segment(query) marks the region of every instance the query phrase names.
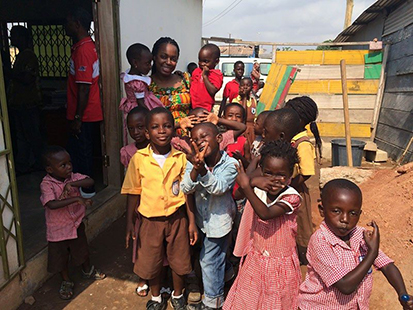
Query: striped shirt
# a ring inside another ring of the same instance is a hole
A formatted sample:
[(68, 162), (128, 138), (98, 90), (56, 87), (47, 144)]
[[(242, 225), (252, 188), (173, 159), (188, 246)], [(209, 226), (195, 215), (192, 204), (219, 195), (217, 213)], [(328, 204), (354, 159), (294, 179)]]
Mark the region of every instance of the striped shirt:
[[(350, 246), (334, 234), (328, 227), (325, 222), (322, 222), (319, 229), (312, 236), (308, 245), (307, 258), (309, 262), (306, 277), (300, 288), (298, 305), (301, 310), (367, 310), (369, 309), (369, 301), (372, 289), (373, 282), (373, 278), (370, 270), (359, 285), (356, 291), (348, 295), (341, 293), (334, 285), (351, 271), (355, 269), (368, 252), (368, 248), (363, 236), (364, 228), (356, 226), (350, 234)], [(385, 255), (381, 250), (373, 264), (375, 268), (379, 269), (393, 262), (390, 258)]]

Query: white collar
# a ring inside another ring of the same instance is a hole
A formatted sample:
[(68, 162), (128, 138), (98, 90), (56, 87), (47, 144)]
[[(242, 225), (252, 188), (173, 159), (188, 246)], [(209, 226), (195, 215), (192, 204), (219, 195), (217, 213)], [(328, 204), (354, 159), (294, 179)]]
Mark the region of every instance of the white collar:
[(132, 81), (137, 80), (141, 81), (145, 83), (149, 86), (151, 83), (151, 79), (149, 76), (131, 75), (129, 73), (130, 69), (128, 69), (120, 75), (124, 83), (128, 83)]

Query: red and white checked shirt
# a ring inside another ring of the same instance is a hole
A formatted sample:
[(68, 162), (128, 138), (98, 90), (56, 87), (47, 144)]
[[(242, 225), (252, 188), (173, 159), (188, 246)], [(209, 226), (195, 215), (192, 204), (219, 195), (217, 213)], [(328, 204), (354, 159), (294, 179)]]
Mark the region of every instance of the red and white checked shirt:
[[(355, 269), (360, 262), (361, 257), (365, 257), (368, 251), (363, 235), (365, 228), (356, 226), (351, 233), (350, 242), (350, 246), (334, 234), (323, 221), (320, 226), (320, 229), (313, 234), (309, 242), (307, 254), (307, 258), (309, 262), (306, 277), (300, 288), (298, 305), (301, 310), (369, 310), (369, 301), (372, 289), (373, 279), (371, 272), (369, 271), (360, 284), (356, 291), (349, 295), (345, 295), (332, 285), (337, 282), (350, 272)], [(378, 255), (373, 264), (375, 268), (379, 269), (393, 262), (393, 261), (380, 250)]]
[[(61, 196), (63, 192), (64, 188), (67, 183), (84, 179), (88, 176), (77, 173), (72, 173), (71, 177), (62, 182), (54, 178), (48, 174), (44, 177), (40, 185), (41, 195), (40, 199), (42, 204), (45, 208), (45, 212), (47, 231), (47, 241), (54, 242), (78, 238), (77, 237), (77, 229), (80, 225), (85, 215), (86, 208), (78, 203), (74, 203), (62, 208), (56, 209), (49, 209), (46, 205), (49, 201), (56, 200), (61, 200)], [(73, 187), (68, 197), (76, 197), (80, 196), (79, 188)]]

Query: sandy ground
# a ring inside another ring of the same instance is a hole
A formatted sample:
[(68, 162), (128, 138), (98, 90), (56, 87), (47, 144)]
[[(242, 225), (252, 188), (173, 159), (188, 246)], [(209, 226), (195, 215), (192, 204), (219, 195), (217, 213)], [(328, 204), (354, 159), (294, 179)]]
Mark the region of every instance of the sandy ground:
[[(24, 304), (18, 309), (145, 309), (147, 298), (140, 298), (133, 292), (136, 286), (137, 278), (132, 272), (131, 251), (124, 248), (125, 219), (121, 218), (95, 239), (91, 244), (92, 261), (107, 274), (107, 279), (100, 281), (83, 280), (80, 276), (80, 270), (73, 268), (72, 272), (75, 283), (75, 297), (70, 301), (61, 301), (58, 296), (58, 289), (61, 282), (58, 274), (49, 280), (37, 291), (33, 295), (36, 301), (33, 306)], [(413, 292), (413, 222), (413, 172), (400, 176), (392, 170), (378, 170), (373, 177), (361, 185), (364, 197), (363, 208), (363, 214), (359, 224), (363, 226), (372, 219), (376, 220), (380, 228), (381, 238), (381, 249), (392, 258), (400, 269), (405, 279), (408, 291)], [(400, 309), (395, 292), (380, 272), (376, 271), (373, 275), (375, 279), (370, 309), (383, 309), (387, 310)], [(316, 200), (319, 196), (317, 179), (313, 178), (309, 185), (312, 194), (313, 216), (315, 227), (322, 221), (318, 213)]]

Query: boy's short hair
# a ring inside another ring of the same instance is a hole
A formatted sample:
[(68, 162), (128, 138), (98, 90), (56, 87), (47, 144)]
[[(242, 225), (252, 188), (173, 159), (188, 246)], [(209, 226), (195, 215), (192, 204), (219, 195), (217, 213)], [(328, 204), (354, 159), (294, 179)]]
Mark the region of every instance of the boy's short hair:
[(324, 186), (321, 191), (321, 199), (323, 203), (323, 196), (325, 200), (325, 198), (327, 194), (328, 193), (332, 190), (337, 189), (345, 189), (349, 191), (351, 191), (357, 194), (360, 198), (362, 201), (362, 193), (358, 185), (351, 181), (347, 179), (341, 179), (343, 178), (339, 179), (334, 179), (327, 182)]
[(144, 51), (148, 53), (151, 54), (151, 52), (149, 48), (143, 44), (139, 43), (135, 43), (128, 47), (126, 54), (127, 59), (130, 65), (132, 65), (132, 61), (135, 59), (139, 59)]
[(148, 112), (148, 113), (146, 116), (145, 121), (145, 125), (148, 130), (150, 122), (151, 121), (153, 116), (157, 114), (166, 114), (171, 122), (173, 127), (174, 127), (175, 123), (174, 118), (170, 111), (165, 108), (161, 107), (157, 107)]
[(258, 114), (257, 119), (260, 118), (264, 118), (264, 122), (267, 117), (272, 111), (268, 110), (265, 110)]
[(139, 114), (143, 114), (145, 117), (149, 112), (149, 111), (146, 107), (138, 106), (136, 107), (129, 111), (130, 112), (126, 115), (129, 117), (130, 115)]
[(243, 81), (248, 81), (252, 84), (253, 84), (252, 79), (249, 77), (244, 77), (241, 79), (241, 83)]
[(298, 113), (292, 109), (288, 109), (282, 108), (284, 109), (275, 110), (270, 113), (266, 118), (264, 124), (265, 128), (275, 129), (286, 134), (286, 136), (291, 137), (291, 138), (299, 132), (300, 128), (300, 119)]
[(234, 102), (227, 104), (224, 109), (224, 116), (226, 111), (226, 110), (231, 107), (237, 107), (241, 109), (242, 113), (242, 119), (244, 123), (246, 120), (246, 111), (244, 107), (238, 103)]
[(42, 163), (45, 169), (48, 165), (49, 165), (51, 157), (56, 154), (62, 152), (66, 152), (68, 151), (64, 148), (60, 146), (56, 145), (50, 145), (52, 146), (48, 146), (43, 150), (42, 155)]
[(191, 75), (193, 71), (197, 68), (198, 68), (198, 65), (194, 62), (190, 62), (187, 66), (187, 70)]
[(73, 8), (69, 11), (68, 16), (73, 17), (71, 18), (75, 21), (78, 21), (84, 29), (84, 30), (89, 31), (92, 19), (92, 17), (90, 13), (88, 11), (81, 7), (75, 7), (77, 8)]
[(235, 62), (234, 65), (234, 69), (237, 65), (241, 64), (245, 67), (244, 61), (243, 63), (241, 60), (239, 60)]
[(196, 115), (201, 112), (205, 111), (208, 112), (208, 110), (202, 107), (197, 107), (191, 110), (190, 111), (188, 115)]
[(215, 136), (219, 134), (220, 134), (218, 127), (214, 124), (210, 122), (205, 122), (197, 124), (191, 129), (191, 132), (196, 129), (200, 127), (206, 127), (211, 128)]
[(209, 50), (212, 54), (214, 58), (220, 58), (220, 50), (218, 46), (214, 44), (210, 43), (206, 44), (201, 48), (201, 50), (206, 49), (204, 50)]

